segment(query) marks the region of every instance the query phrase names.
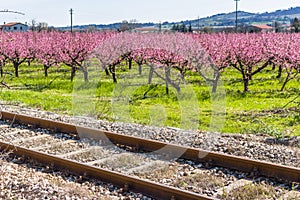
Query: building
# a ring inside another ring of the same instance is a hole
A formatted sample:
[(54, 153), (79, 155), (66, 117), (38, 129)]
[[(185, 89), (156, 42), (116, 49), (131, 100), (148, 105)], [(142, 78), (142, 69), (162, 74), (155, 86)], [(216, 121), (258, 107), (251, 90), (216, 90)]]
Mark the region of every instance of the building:
[(28, 25), (17, 22), (12, 22), (10, 23), (5, 24), (1, 26), (0, 25), (0, 29), (3, 31), (16, 32), (20, 32), (27, 31), (29, 27), (28, 26)]
[(150, 26), (146, 27), (140, 27), (133, 29), (133, 32), (146, 33), (160, 32), (159, 31), (159, 29), (157, 27), (153, 26)]
[(273, 27), (267, 25), (253, 24), (247, 27), (247, 32), (271, 32), (273, 31)]

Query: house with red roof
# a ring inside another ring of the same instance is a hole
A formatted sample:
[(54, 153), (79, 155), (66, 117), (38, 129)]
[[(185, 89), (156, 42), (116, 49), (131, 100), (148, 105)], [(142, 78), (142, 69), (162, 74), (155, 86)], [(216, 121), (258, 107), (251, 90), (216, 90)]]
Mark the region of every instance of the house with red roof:
[(272, 32), (274, 30), (272, 26), (270, 26), (262, 24), (253, 24), (247, 27), (247, 32)]
[(160, 30), (156, 27), (152, 26), (148, 27), (140, 27), (136, 28), (133, 30), (134, 32), (149, 33), (153, 32), (157, 32)]
[(29, 29), (28, 25), (20, 23), (21, 22), (11, 22), (0, 26), (0, 28), (2, 31), (15, 32), (20, 32), (27, 31)]

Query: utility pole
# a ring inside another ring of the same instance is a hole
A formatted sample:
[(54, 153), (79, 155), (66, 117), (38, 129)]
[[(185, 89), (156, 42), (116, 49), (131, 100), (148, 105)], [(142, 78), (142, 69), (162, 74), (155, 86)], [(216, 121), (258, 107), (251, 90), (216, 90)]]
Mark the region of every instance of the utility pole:
[(200, 20), (198, 15), (197, 25), (198, 27), (198, 34), (200, 31)]
[(237, 34), (238, 30), (238, 1), (241, 1), (239, 0), (233, 0), (236, 1), (236, 16), (235, 27), (235, 31)]
[(71, 23), (71, 34), (73, 31), (73, 9), (71, 7), (70, 11)]
[(159, 21), (159, 33), (161, 33), (162, 27), (161, 21)]

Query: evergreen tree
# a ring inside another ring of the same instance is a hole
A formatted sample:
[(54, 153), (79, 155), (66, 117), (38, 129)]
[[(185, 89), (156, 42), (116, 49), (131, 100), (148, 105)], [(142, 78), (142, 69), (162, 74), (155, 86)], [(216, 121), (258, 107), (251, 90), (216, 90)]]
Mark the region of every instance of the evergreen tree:
[(297, 17), (296, 17), (293, 22), (293, 25), (291, 25), (295, 28), (295, 32), (298, 33), (299, 31), (300, 23)]
[(189, 23), (188, 32), (191, 32), (189, 33), (193, 32), (191, 22)]
[(186, 26), (184, 22), (182, 22), (179, 28), (179, 32), (187, 32), (187, 30)]
[(159, 32), (161, 32), (162, 28), (162, 25), (160, 21), (158, 28), (159, 28)]
[(280, 25), (282, 24), (277, 21), (275, 21), (275, 32), (277, 33), (281, 32), (282, 26)]
[(175, 32), (176, 31), (178, 31), (178, 25), (177, 24), (173, 24), (172, 28), (170, 29)]

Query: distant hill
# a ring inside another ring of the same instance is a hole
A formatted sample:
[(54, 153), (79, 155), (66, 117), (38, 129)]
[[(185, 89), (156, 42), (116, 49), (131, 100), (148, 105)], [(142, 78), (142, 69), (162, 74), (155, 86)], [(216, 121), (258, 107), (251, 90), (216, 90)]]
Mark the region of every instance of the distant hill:
[[(294, 19), (296, 17), (300, 18), (300, 7), (296, 7), (294, 8), (290, 8), (286, 10), (277, 10), (273, 12), (257, 13), (251, 13), (242, 11), (238, 11), (238, 20), (239, 24), (265, 24), (272, 25), (276, 21), (283, 24), (290, 24)], [(234, 26), (235, 24), (235, 17), (236, 13), (234, 12), (230, 12), (232, 13), (224, 13), (211, 16), (199, 19), (193, 20), (191, 22), (194, 27), (198, 27), (198, 22), (200, 27), (207, 26)]]
[[(282, 24), (290, 24), (293, 20), (296, 17), (300, 19), (300, 7), (292, 7), (285, 10), (277, 10), (273, 12), (257, 13), (251, 13), (242, 11), (238, 11), (238, 20), (239, 24), (267, 24), (272, 26), (275, 21), (276, 21)], [(184, 20), (184, 18), (182, 22), (163, 22), (162, 27), (166, 29), (171, 28), (175, 24), (184, 22), (187, 26), (191, 23), (194, 28), (200, 27), (213, 26), (235, 26), (235, 22), (236, 12), (231, 12), (229, 13), (222, 13), (202, 18), (198, 19), (190, 20)], [(114, 23), (112, 24), (98, 24), (100, 25), (92, 24), (88, 25), (74, 26), (74, 29), (79, 29), (81, 30), (90, 28), (103, 29), (118, 29), (122, 23)], [(150, 22), (148, 23), (136, 23), (134, 27), (140, 27), (157, 26), (157, 27), (160, 25)], [(64, 30), (69, 29), (69, 27), (59, 27), (59, 29)]]

